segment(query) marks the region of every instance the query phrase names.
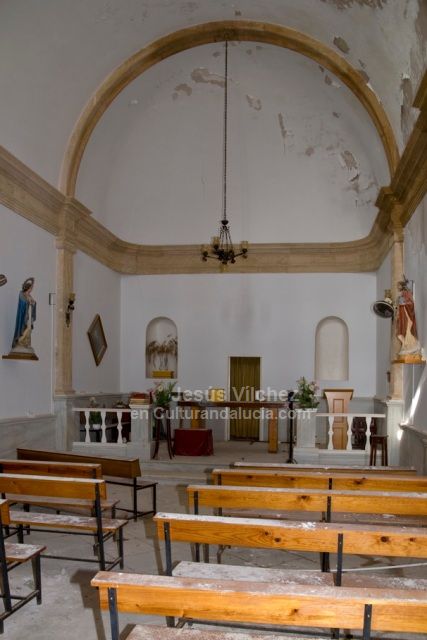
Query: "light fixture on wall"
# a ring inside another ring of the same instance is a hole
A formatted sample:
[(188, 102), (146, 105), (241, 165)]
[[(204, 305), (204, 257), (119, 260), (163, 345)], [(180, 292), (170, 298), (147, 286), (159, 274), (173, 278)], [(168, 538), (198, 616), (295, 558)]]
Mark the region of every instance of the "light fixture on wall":
[(384, 295), (384, 299), (377, 301), (373, 304), (373, 310), (376, 315), (382, 318), (393, 318), (395, 309), (393, 303), (391, 296), (391, 290), (385, 290)]
[(222, 192), (222, 217), (218, 236), (213, 237), (210, 245), (203, 245), (201, 250), (202, 256), (202, 260), (206, 262), (209, 259), (214, 259), (219, 261), (224, 269), (227, 267), (228, 263), (234, 264), (237, 257), (247, 258), (248, 248), (248, 242), (243, 240), (240, 244), (239, 249), (235, 250), (232, 240), (227, 215), (227, 146), (228, 138), (227, 134), (228, 124), (228, 42), (226, 39), (225, 44), (225, 61), (224, 84), (224, 116), (223, 139), (223, 169)]
[(5, 285), (7, 283), (7, 279), (5, 275), (4, 274), (0, 274), (0, 287)]
[(65, 318), (66, 326), (69, 327), (71, 323), (72, 312), (73, 312), (75, 308), (74, 303), (75, 305), (75, 293), (70, 293), (68, 298), (68, 302), (67, 307), (65, 314)]

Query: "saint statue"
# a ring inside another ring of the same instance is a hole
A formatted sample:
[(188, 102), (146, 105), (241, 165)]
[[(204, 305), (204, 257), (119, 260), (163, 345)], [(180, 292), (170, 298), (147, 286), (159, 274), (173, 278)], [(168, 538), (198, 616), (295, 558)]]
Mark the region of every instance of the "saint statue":
[(409, 281), (404, 277), (403, 281), (399, 282), (399, 294), (397, 300), (396, 331), (397, 336), (401, 344), (401, 348), (399, 352), (399, 356), (421, 354), (421, 347), (418, 339), (414, 300), (412, 293), (409, 287)]
[(34, 278), (32, 277), (26, 279), (22, 286), (19, 296), (14, 335), (12, 343), (12, 348), (8, 356), (3, 356), (3, 358), (14, 359), (23, 359), (38, 360), (31, 343), (31, 335), (36, 317), (36, 302), (32, 296), (32, 292), (34, 285)]

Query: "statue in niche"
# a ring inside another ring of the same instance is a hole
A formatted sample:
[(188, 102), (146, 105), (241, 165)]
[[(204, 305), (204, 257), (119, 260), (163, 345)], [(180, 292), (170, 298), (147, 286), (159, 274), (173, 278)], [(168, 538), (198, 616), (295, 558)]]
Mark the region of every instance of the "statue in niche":
[(39, 360), (31, 344), (31, 335), (36, 317), (36, 302), (32, 296), (35, 279), (32, 277), (25, 279), (19, 294), (18, 304), (12, 348), (8, 355), (2, 357), (9, 359), (20, 359)]
[(421, 357), (421, 347), (418, 337), (415, 313), (415, 306), (412, 292), (409, 285), (409, 281), (404, 275), (404, 280), (399, 282), (399, 294), (397, 299), (396, 332), (398, 338), (401, 343), (401, 348), (399, 352), (399, 356), (417, 356)]

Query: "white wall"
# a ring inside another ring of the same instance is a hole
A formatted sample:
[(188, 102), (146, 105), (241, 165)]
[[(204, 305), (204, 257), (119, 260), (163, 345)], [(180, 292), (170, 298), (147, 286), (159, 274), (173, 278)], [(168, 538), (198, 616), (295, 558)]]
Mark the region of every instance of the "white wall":
[(0, 289), (0, 355), (9, 353), (12, 345), (19, 292), (25, 279), (29, 277), (35, 277), (33, 296), (37, 303), (37, 318), (32, 336), (32, 344), (40, 361), (0, 360), (0, 418), (5, 418), (30, 415), (46, 414), (52, 412), (52, 369), (53, 307), (49, 306), (49, 292), (55, 292), (55, 252), (54, 239), (51, 235), (19, 216), (0, 205), (0, 273), (4, 273), (8, 279), (7, 284)]
[[(81, 252), (76, 252), (75, 257), (74, 288), (76, 295), (75, 309), (73, 320), (73, 385), (76, 392), (117, 392), (120, 388), (119, 364), (120, 314), (120, 276)], [(96, 314), (100, 314), (108, 346), (106, 353), (98, 367), (95, 363), (87, 334), (88, 329)]]
[(371, 396), (375, 394), (376, 378), (375, 355), (376, 343), (376, 321), (370, 307), (376, 295), (376, 274), (259, 274), (253, 275), (220, 274), (205, 276), (156, 276), (124, 277), (122, 282), (121, 371), (121, 386), (122, 390), (147, 389), (153, 382), (145, 379), (145, 332), (148, 321), (157, 316), (167, 316), (176, 322), (178, 333), (178, 365), (180, 386), (186, 388), (227, 387), (228, 373), (228, 356), (262, 356), (262, 387), (294, 388), (296, 380), (302, 375), (311, 378), (314, 374), (314, 346), (316, 325), (324, 316), (333, 315), (341, 317), (349, 327), (350, 351), (350, 379), (340, 386), (353, 387), (357, 396)]

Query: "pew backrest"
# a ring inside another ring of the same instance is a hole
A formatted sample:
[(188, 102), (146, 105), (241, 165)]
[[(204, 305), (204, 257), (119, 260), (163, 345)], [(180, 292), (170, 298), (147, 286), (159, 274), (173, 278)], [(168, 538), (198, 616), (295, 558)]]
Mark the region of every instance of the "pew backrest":
[(101, 465), (103, 476), (108, 476), (124, 478), (138, 478), (141, 474), (139, 458), (123, 458), (96, 456), (77, 454), (70, 452), (17, 448), (17, 458), (21, 460), (34, 460), (64, 462), (72, 462), (98, 464)]
[(335, 491), (312, 489), (287, 489), (263, 487), (250, 487), (211, 485), (188, 485), (187, 490), (190, 505), (196, 514), (201, 506), (219, 509), (245, 509), (249, 510), (298, 511), (326, 513), (328, 522), (334, 513), (387, 514), (402, 516), (427, 516), (427, 494), (423, 493), (344, 491)]
[(337, 473), (352, 473), (389, 475), (396, 476), (404, 475), (412, 476), (417, 474), (416, 468), (412, 467), (384, 466), (369, 466), (347, 465), (318, 465), (302, 464), (280, 463), (268, 463), (240, 461), (235, 461), (232, 466), (238, 468), (279, 469), (297, 471), (321, 471)]
[(340, 490), (391, 491), (408, 492), (427, 492), (427, 476), (401, 476), (395, 477), (387, 475), (354, 473), (340, 473), (321, 471), (306, 471), (291, 469), (272, 469), (218, 468), (211, 471), (214, 484), (229, 486), (258, 486), (284, 488), (298, 488)]
[(340, 545), (343, 554), (388, 556), (388, 557), (427, 558), (427, 528), (372, 525), (359, 525), (316, 522), (301, 522), (269, 520), (167, 513), (158, 512), (153, 518), (157, 526), (157, 533), (160, 540), (181, 542), (268, 549), (274, 549), (328, 553), (336, 553)]
[(0, 459), (0, 473), (38, 475), (49, 475), (80, 478), (102, 478), (102, 472), (101, 465), (97, 464), (78, 463), (55, 462), (31, 460), (14, 460)]
[(364, 629), (365, 638), (369, 638), (370, 630), (422, 633), (427, 631), (427, 595), (424, 591), (367, 589), (274, 584), (251, 582), (223, 581), (105, 572), (99, 572), (92, 580), (91, 584), (99, 589), (100, 604), (102, 609), (110, 609), (112, 628), (116, 627), (118, 639), (118, 612), (122, 611), (150, 615), (175, 616), (191, 620), (216, 621), (287, 626)]
[(0, 474), (0, 493), (5, 494), (58, 497), (63, 498), (80, 498), (94, 501), (98, 499), (102, 499), (106, 498), (106, 485), (104, 480), (97, 479), (75, 478), (71, 478), (48, 476), (38, 476), (11, 474)]

